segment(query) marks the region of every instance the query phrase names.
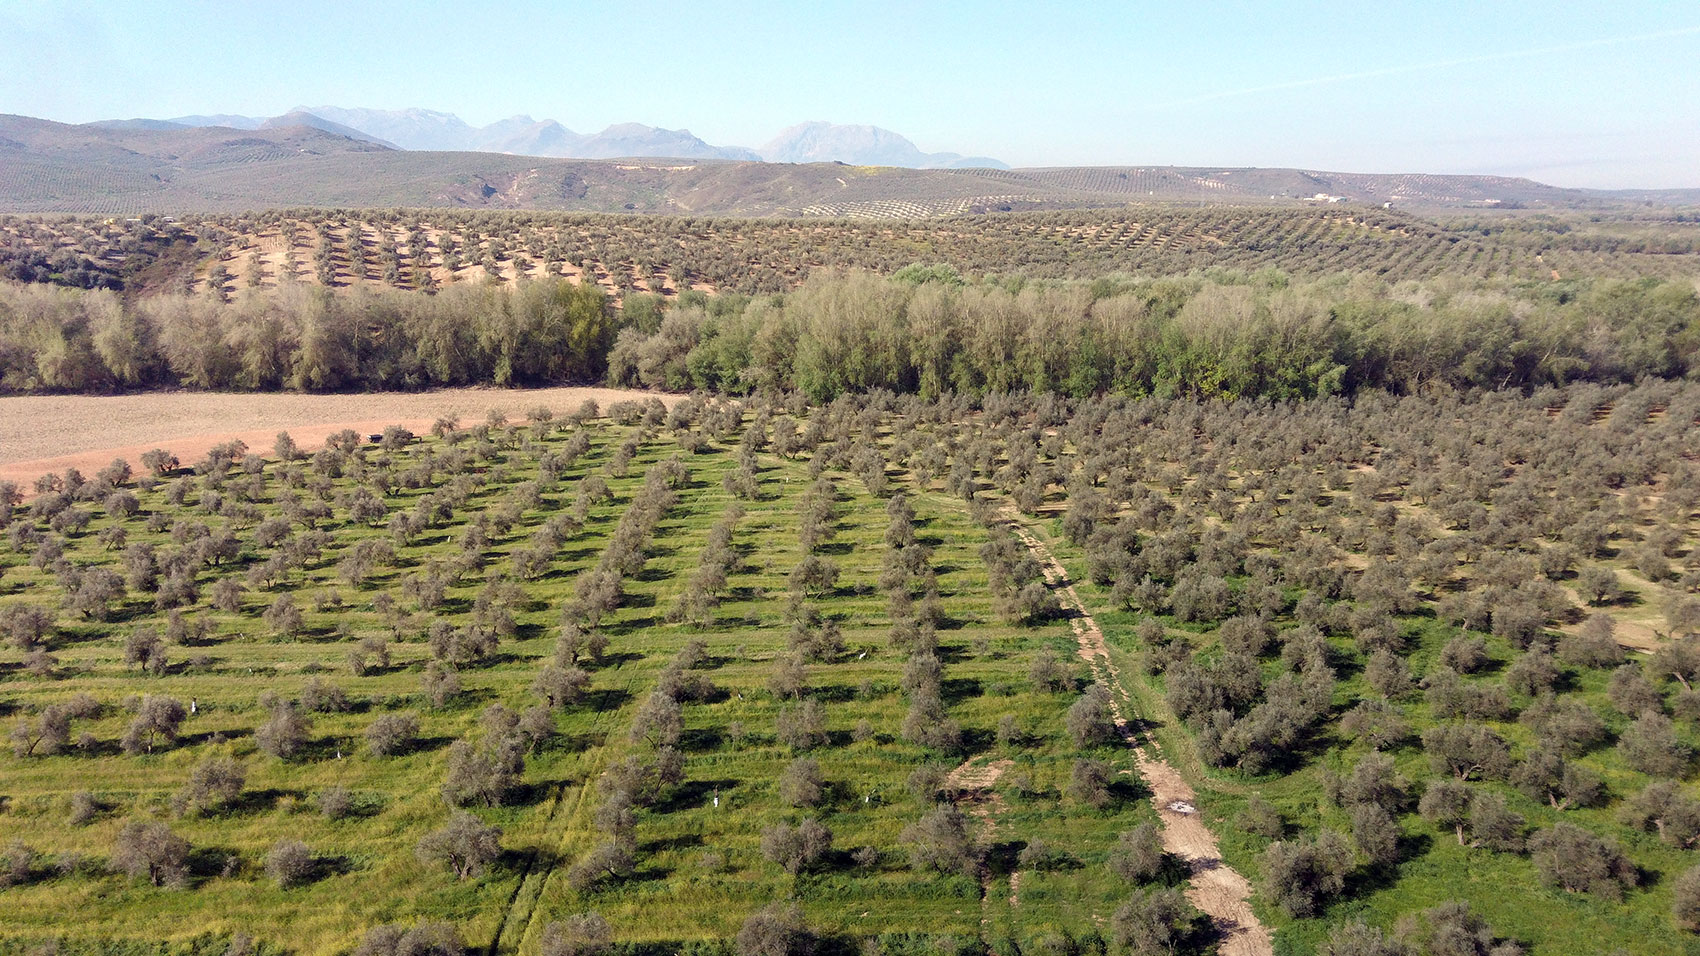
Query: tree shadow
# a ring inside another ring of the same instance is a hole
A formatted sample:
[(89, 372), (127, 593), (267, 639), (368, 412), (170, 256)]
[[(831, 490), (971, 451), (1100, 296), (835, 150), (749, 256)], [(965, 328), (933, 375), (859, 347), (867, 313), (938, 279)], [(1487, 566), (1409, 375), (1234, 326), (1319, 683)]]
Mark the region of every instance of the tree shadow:
[(580, 658), (577, 666), (589, 671), (603, 670), (622, 667), (626, 664), (640, 661), (645, 657), (641, 653), (629, 651), (606, 652), (599, 658)]
[(654, 853), (689, 849), (703, 846), (704, 842), (701, 834), (682, 834), (669, 837), (640, 842), (637, 847), (639, 853)]
[(306, 883), (315, 883), (332, 877), (346, 875), (353, 872), (355, 867), (352, 858), (337, 853), (336, 855), (315, 855), (312, 859), (312, 866)]
[(946, 702), (954, 704), (966, 699), (982, 696), (982, 686), (978, 678), (953, 678), (947, 677), (940, 682), (940, 691), (942, 699)]
[(684, 751), (693, 752), (699, 752), (719, 749), (725, 739), (722, 733), (718, 728), (689, 728), (680, 735), (679, 748)]
[(1108, 788), (1113, 804), (1124, 805), (1148, 800), (1154, 795), (1143, 779), (1136, 776), (1122, 776), (1118, 775), (1117, 779), (1110, 783)]
[(227, 878), (239, 876), (245, 868), (241, 855), (231, 848), (212, 845), (192, 846), (185, 861), (190, 886), (197, 886), (216, 878)]
[(301, 800), (305, 795), (303, 791), (278, 788), (259, 788), (244, 791), (223, 807), (222, 814), (234, 815), (269, 811), (275, 808), (279, 801), (287, 797)]
[(737, 785), (738, 781), (730, 779), (705, 779), (703, 780), (688, 780), (676, 787), (662, 800), (653, 805), (653, 809), (660, 813), (670, 813), (678, 810), (698, 808), (709, 805), (715, 792), (721, 790), (727, 790)]

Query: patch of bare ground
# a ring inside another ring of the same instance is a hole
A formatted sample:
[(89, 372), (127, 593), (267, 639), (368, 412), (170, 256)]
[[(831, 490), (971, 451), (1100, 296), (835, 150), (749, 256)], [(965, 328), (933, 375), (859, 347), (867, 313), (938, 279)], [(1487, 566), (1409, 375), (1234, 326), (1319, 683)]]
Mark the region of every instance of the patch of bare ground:
[(1110, 691), (1115, 724), (1134, 754), (1138, 771), (1152, 792), (1152, 801), (1162, 822), (1164, 847), (1187, 863), (1190, 873), (1187, 898), (1211, 919), (1221, 937), (1218, 952), (1224, 956), (1273, 956), (1271, 936), (1248, 905), (1252, 890), (1248, 881), (1222, 860), (1216, 840), (1196, 809), (1196, 794), (1179, 772), (1154, 751), (1140, 746), (1135, 729), (1122, 712), (1120, 701), (1126, 697), (1117, 669), (1111, 661), (1103, 633), (1087, 611), (1059, 560), (1011, 513), (1011, 527), (1042, 566), (1046, 578), (1070, 618), (1080, 657), (1090, 665), (1096, 681)]
[[(1002, 797), (993, 789), (997, 781), (1013, 764), (1012, 760), (1002, 759), (982, 764), (971, 758), (952, 770), (946, 777), (947, 789), (956, 795), (955, 802), (980, 821), (979, 839), (984, 844), (988, 844), (997, 831), (997, 816), (1004, 808)], [(993, 881), (990, 867), (983, 864), (980, 869), (980, 881), (982, 893), (982, 925), (990, 922), (989, 916), (983, 914), (989, 905)], [(1015, 902), (1015, 889), (1018, 885), (1018, 873), (1011, 872), (1011, 904)]]
[(464, 426), (484, 421), (490, 409), (502, 409), (509, 419), (522, 421), (528, 410), (544, 405), (560, 416), (573, 411), (589, 399), (605, 408), (616, 401), (658, 398), (670, 405), (682, 396), (606, 388), (560, 387), (520, 390), (464, 388), (412, 393), (345, 394), (154, 392), (116, 396), (14, 396), (0, 398), (0, 480), (12, 480), (27, 489), (37, 476), (74, 467), (90, 475), (121, 457), (139, 469), (141, 453), (163, 447), (188, 465), (218, 444), (238, 439), (260, 454), (269, 454), (278, 431), (286, 431), (303, 448), (318, 448), (327, 437), (348, 427), (365, 436), (396, 424), (422, 434), (439, 418), (457, 417)]

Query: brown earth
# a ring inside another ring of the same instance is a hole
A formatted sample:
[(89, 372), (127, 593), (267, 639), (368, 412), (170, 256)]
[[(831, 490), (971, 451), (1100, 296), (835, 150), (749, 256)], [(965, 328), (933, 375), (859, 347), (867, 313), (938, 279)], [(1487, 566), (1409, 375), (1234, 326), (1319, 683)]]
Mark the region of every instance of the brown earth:
[[(1248, 881), (1222, 860), (1216, 840), (1196, 809), (1196, 794), (1183, 777), (1154, 750), (1140, 747), (1136, 731), (1122, 713), (1120, 701), (1126, 697), (1117, 669), (1111, 661), (1103, 633), (1088, 613), (1064, 569), (1047, 547), (1011, 515), (1012, 528), (1043, 567), (1044, 574), (1063, 608), (1073, 615), (1069, 620), (1077, 639), (1079, 656), (1091, 666), (1096, 681), (1110, 691), (1115, 725), (1133, 752), (1140, 775), (1152, 791), (1152, 801), (1163, 825), (1162, 839), (1166, 849), (1186, 862), (1191, 873), (1186, 897), (1211, 919), (1221, 936), (1218, 952), (1224, 956), (1273, 956), (1272, 939), (1250, 908), (1251, 887)], [(1191, 812), (1170, 810), (1170, 804), (1189, 804)]]
[[(964, 807), (980, 821), (979, 838), (983, 844), (989, 844), (997, 829), (997, 817), (1006, 808), (1001, 795), (993, 788), (998, 780), (1013, 764), (1012, 760), (1002, 759), (979, 765), (971, 758), (947, 774), (947, 786), (957, 794), (955, 803)], [(986, 914), (993, 882), (991, 870), (983, 864), (979, 870), (982, 895), (982, 926), (991, 921)], [(1019, 884), (1019, 871), (1010, 874), (1011, 886), (1011, 904), (1015, 905)]]
[(365, 436), (396, 424), (422, 434), (441, 417), (458, 417), (464, 426), (484, 421), (490, 409), (501, 409), (510, 420), (522, 420), (528, 410), (545, 405), (559, 416), (574, 411), (588, 398), (605, 407), (614, 402), (655, 397), (670, 405), (681, 396), (603, 388), (562, 387), (520, 390), (465, 388), (412, 393), (341, 394), (156, 392), (117, 396), (17, 396), (0, 398), (0, 480), (12, 480), (27, 489), (37, 476), (74, 467), (90, 475), (122, 456), (138, 469), (140, 454), (154, 448), (166, 448), (187, 465), (218, 444), (238, 439), (260, 454), (269, 454), (278, 432), (287, 430), (301, 448), (318, 448), (327, 437), (348, 427)]

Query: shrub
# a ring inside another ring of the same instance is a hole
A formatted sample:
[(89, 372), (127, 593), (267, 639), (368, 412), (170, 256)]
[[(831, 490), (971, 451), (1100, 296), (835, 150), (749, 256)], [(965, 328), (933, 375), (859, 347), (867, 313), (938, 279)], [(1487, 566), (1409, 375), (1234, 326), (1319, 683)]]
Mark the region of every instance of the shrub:
[(33, 876), (38, 856), (35, 850), (20, 839), (14, 839), (0, 853), (0, 889), (23, 885), (29, 882)]
[(350, 791), (345, 787), (338, 785), (321, 790), (316, 796), (316, 804), (321, 814), (331, 820), (341, 819), (349, 814), (353, 808), (353, 797)]
[(1041, 871), (1054, 870), (1069, 862), (1069, 856), (1061, 849), (1053, 847), (1042, 839), (1035, 837), (1024, 845), (1017, 857), (1017, 864), (1021, 869)]
[(1072, 687), (1073, 680), (1068, 670), (1054, 649), (1044, 647), (1036, 655), (1029, 669), (1029, 676), (1035, 688), (1046, 693), (1059, 693)]
[(1272, 840), (1278, 839), (1284, 835), (1286, 824), (1278, 809), (1263, 798), (1254, 795), (1249, 799), (1246, 807), (1237, 818), (1237, 824), (1243, 831)]
[(102, 807), (98, 799), (91, 792), (84, 790), (79, 790), (71, 795), (68, 822), (74, 826), (82, 826), (92, 821), (100, 812)]

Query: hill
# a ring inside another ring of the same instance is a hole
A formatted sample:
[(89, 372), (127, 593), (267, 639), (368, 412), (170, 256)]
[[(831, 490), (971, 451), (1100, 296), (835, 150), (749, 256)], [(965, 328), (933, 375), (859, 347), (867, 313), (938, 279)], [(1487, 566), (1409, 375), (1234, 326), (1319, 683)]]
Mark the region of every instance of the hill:
[(986, 157), (966, 157), (952, 152), (924, 153), (910, 140), (892, 131), (869, 125), (839, 125), (823, 122), (808, 122), (787, 128), (760, 149), (761, 158), (769, 162), (784, 163), (800, 163), (842, 161), (856, 164), (920, 168), (1008, 168), (1005, 163)]
[[(0, 116), (0, 211), (120, 214), (212, 212), (288, 207), (430, 207), (660, 213), (694, 215), (912, 219), (982, 212), (1126, 206), (1134, 202), (1181, 202), (1220, 205), (1370, 204), (1423, 209), (1604, 209), (1636, 204), (1700, 204), (1700, 190), (1600, 192), (1564, 189), (1507, 177), (1361, 174), (1299, 170), (1160, 167), (1088, 167), (1025, 169), (914, 169), (829, 163), (783, 164), (695, 159), (608, 161), (547, 159), (491, 153), (400, 151), (328, 129), (299, 125), (243, 130), (139, 123), (70, 125), (18, 116)], [(598, 150), (647, 152), (684, 142), (666, 131), (617, 127), (598, 135)], [(508, 131), (540, 141), (569, 134), (535, 125)]]
[(614, 124), (595, 134), (576, 133), (553, 119), (536, 120), (527, 115), (517, 115), (475, 128), (454, 114), (415, 108), (396, 110), (320, 106), (299, 108), (284, 116), (270, 119), (227, 115), (181, 117), (174, 121), (146, 120), (109, 121), (108, 125), (167, 124), (255, 129), (278, 125), (312, 125), (410, 150), (492, 152), (555, 158), (605, 159), (626, 157), (716, 159), (786, 163), (830, 162), (922, 168), (1007, 167), (1002, 162), (986, 157), (967, 157), (951, 152), (926, 154), (900, 134), (873, 126), (812, 122), (795, 125), (781, 132), (758, 151), (736, 146), (714, 146), (683, 129), (672, 130), (631, 122)]
[(354, 140), (368, 142), (391, 149), (398, 148), (395, 144), (357, 129), (328, 120), (306, 111), (298, 110), (263, 121), (257, 128), (262, 130), (281, 129), (297, 126), (305, 126)]
[(1096, 278), (1117, 275), (1176, 275), (1212, 268), (1252, 271), (1273, 267), (1295, 277), (1360, 273), (1391, 282), (1441, 277), (1542, 281), (1700, 275), (1700, 223), (1668, 215), (1584, 213), (1421, 218), (1401, 211), (1332, 206), (1208, 208), (1144, 204), (1113, 209), (960, 216), (926, 222), (627, 216), (500, 210), (296, 210), (172, 217), (0, 216), (0, 278), (122, 291), (129, 295), (217, 286), (227, 295), (293, 281), (338, 289), (432, 288), (555, 276), (594, 281), (617, 300), (632, 291), (777, 292), (792, 288), (820, 269), (864, 269), (888, 274), (916, 262), (945, 264), (964, 275), (1017, 274), (1035, 278)]

